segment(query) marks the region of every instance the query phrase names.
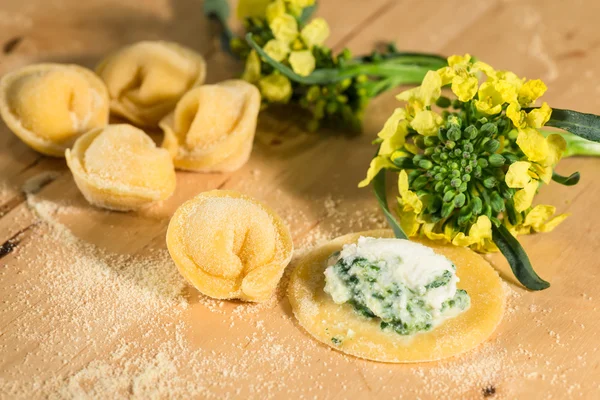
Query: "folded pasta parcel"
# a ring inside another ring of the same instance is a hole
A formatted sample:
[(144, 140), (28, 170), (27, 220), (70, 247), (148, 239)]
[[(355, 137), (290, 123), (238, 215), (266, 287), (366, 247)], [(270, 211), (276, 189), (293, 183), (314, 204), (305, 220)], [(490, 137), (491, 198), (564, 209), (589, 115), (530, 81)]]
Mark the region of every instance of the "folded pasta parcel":
[(104, 126), (108, 123), (109, 113), (109, 102), (107, 89), (103, 82), (90, 70), (76, 65), (47, 63), (27, 66), (5, 75), (0, 82), (0, 113), (6, 124), (22, 141), (35, 150), (48, 156), (64, 157), (65, 150), (73, 145), (76, 139), (88, 130)]
[(162, 41), (142, 41), (118, 50), (107, 57), (97, 66), (96, 71), (106, 84), (110, 95), (110, 103), (111, 111), (140, 126), (156, 126), (163, 117), (173, 110), (178, 100), (190, 89), (205, 82), (206, 68), (204, 57), (194, 51), (175, 43)]
[(271, 296), (292, 256), (293, 246), (290, 232), (282, 220), (275, 212), (265, 205), (252, 198), (236, 192), (215, 190), (197, 195), (178, 208), (171, 220), (167, 231), (166, 240), (169, 252), (180, 272), (194, 287), (204, 294), (217, 299), (238, 299), (257, 302), (265, 301)]
[(260, 93), (256, 87), (242, 80), (229, 80), (213, 85), (206, 85), (195, 88), (186, 93), (176, 106), (175, 111), (159, 123), (165, 134), (162, 146), (171, 152), (176, 168), (180, 169), (203, 172), (235, 171), (246, 163), (251, 153), (260, 105)]
[(66, 151), (66, 160), (78, 187), (86, 199), (93, 205), (114, 210), (125, 211), (138, 209), (154, 202), (168, 198), (174, 191), (176, 183), (175, 172), (172, 161), (167, 151), (156, 146), (152, 139), (141, 130), (129, 124), (117, 124), (92, 130), (80, 137), (76, 142), (72, 149)]

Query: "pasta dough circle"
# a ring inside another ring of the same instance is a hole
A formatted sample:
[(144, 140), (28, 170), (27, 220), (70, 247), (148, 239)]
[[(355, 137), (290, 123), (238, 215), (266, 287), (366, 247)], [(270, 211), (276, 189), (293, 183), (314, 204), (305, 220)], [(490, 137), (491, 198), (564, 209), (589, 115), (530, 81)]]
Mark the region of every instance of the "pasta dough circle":
[(186, 202), (176, 210), (169, 224), (166, 237), (167, 246), (171, 256), (183, 276), (200, 292), (211, 297), (221, 299), (238, 299), (257, 302), (265, 301), (271, 296), (292, 256), (293, 244), (289, 230), (279, 216), (267, 206), (248, 196), (232, 191), (213, 190), (209, 192), (202, 193)]
[(152, 202), (166, 199), (173, 193), (176, 183), (175, 173), (171, 158), (165, 150), (157, 147), (150, 137), (141, 130), (128, 124), (117, 124), (89, 131), (77, 140), (72, 150), (66, 150), (66, 160), (78, 187), (84, 196), (91, 204), (105, 208), (122, 211), (137, 209)]
[[(300, 324), (317, 340), (345, 353), (369, 360), (394, 363), (404, 363), (433, 361), (458, 355), (474, 348), (488, 339), (501, 321), (505, 305), (505, 294), (499, 275), (482, 257), (466, 248), (440, 245), (430, 241), (419, 241), (445, 256), (455, 264), (460, 281), (458, 287), (466, 290), (471, 298), (471, 307), (457, 316), (447, 320), (433, 330), (410, 336), (403, 336), (391, 331), (381, 331), (378, 319), (369, 320), (358, 315), (350, 304), (335, 304), (329, 295), (324, 292), (324, 273), (329, 255), (341, 250), (344, 244), (355, 243), (360, 236), (393, 238), (393, 233), (388, 230), (376, 230), (342, 236), (315, 250), (304, 258), (293, 271), (288, 289), (288, 296), (294, 313)], [(335, 345), (332, 341), (333, 336), (339, 338), (339, 345)]]
[(35, 150), (43, 154), (56, 157), (64, 157), (65, 150), (73, 145), (74, 141), (82, 134), (91, 129), (104, 126), (108, 123), (109, 111), (108, 91), (105, 85), (92, 71), (79, 66), (47, 63), (27, 66), (4, 76), (0, 82), (0, 113), (7, 125), (22, 141)]
[(140, 126), (156, 126), (163, 117), (173, 110), (178, 100), (190, 89), (205, 82), (206, 66), (204, 58), (199, 54), (192, 50), (175, 43), (163, 41), (142, 41), (118, 50), (106, 58), (97, 66), (96, 71), (106, 84), (110, 97), (110, 107), (113, 112)]
[(159, 124), (165, 135), (162, 147), (168, 149), (174, 160), (175, 168), (203, 172), (235, 171), (246, 163), (251, 153), (260, 105), (260, 93), (255, 86), (241, 80), (229, 80), (213, 85), (206, 85), (192, 89), (179, 101), (174, 111)]

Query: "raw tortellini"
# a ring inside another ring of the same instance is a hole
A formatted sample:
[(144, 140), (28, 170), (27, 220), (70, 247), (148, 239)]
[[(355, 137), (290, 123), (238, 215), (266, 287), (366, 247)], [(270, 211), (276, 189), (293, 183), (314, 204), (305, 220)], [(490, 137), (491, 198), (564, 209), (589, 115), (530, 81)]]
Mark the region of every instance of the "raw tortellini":
[(174, 160), (175, 168), (203, 172), (216, 172), (236, 170), (246, 163), (251, 153), (260, 104), (260, 93), (255, 86), (240, 80), (229, 80), (217, 84), (200, 86), (186, 93), (178, 103), (174, 111), (160, 123), (165, 135), (162, 146), (169, 150)]
[(198, 195), (178, 208), (171, 220), (167, 232), (167, 244), (170, 254), (182, 275), (201, 292), (211, 297), (222, 299), (239, 299), (258, 302), (266, 300), (271, 296), (292, 256), (293, 246), (290, 233), (281, 218), (270, 209), (256, 200), (236, 192), (215, 190)]
[(99, 64), (96, 70), (98, 74), (106, 83), (110, 97), (110, 107), (113, 112), (124, 117), (134, 123), (143, 126), (156, 126), (163, 117), (173, 110), (178, 100), (191, 88), (204, 82), (206, 70), (204, 58), (194, 51), (174, 43), (161, 41), (144, 41), (125, 47), (110, 55)]
[(125, 211), (139, 208), (152, 202), (168, 198), (173, 192), (176, 184), (173, 163), (167, 151), (156, 147), (155, 143), (142, 130), (127, 124), (118, 124), (92, 130), (80, 137), (71, 150), (66, 151), (67, 163), (73, 174), (76, 184), (84, 196), (91, 204), (109, 209)]
[(105, 126), (108, 122), (109, 112), (109, 102), (106, 86), (92, 71), (76, 65), (38, 64), (25, 67), (4, 76), (0, 84), (0, 112), (7, 125), (21, 140), (34, 149), (44, 154), (57, 157), (63, 157), (66, 149), (72, 146), (77, 137), (91, 129)]

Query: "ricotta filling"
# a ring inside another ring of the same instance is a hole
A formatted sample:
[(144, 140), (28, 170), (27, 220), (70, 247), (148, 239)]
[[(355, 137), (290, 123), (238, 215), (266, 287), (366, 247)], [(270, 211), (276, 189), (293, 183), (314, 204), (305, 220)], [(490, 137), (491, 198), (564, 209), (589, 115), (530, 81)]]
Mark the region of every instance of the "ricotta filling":
[(401, 239), (395, 239), (360, 237), (357, 243), (344, 246), (341, 252), (333, 254), (330, 258), (325, 273), (325, 286), (324, 291), (330, 295), (336, 304), (350, 303), (357, 312), (367, 318), (379, 318), (381, 329), (394, 331), (403, 336), (429, 330), (440, 324), (445, 320), (456, 316), (470, 307), (470, 298), (465, 290), (457, 289), (456, 267), (445, 257), (435, 253), (432, 249), (421, 244)]

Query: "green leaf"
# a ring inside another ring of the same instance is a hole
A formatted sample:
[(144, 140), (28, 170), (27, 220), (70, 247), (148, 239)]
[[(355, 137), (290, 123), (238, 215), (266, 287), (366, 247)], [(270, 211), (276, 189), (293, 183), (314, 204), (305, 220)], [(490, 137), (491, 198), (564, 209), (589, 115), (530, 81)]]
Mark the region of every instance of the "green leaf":
[[(246, 34), (246, 40), (251, 47), (270, 65), (275, 69), (291, 80), (295, 82), (307, 85), (325, 85), (338, 82), (361, 75), (366, 75), (383, 78), (391, 78), (387, 85), (384, 87), (389, 88), (389, 82), (395, 82), (417, 84), (421, 82), (427, 71), (432, 69), (436, 69), (439, 63), (438, 61), (427, 66), (411, 64), (401, 64), (393, 62), (388, 62), (365, 64), (354, 64), (344, 68), (327, 68), (317, 69), (307, 76), (301, 76), (295, 73), (292, 69), (273, 59), (253, 40), (252, 33)], [(376, 90), (375, 93), (381, 93), (381, 90)]]
[(405, 239), (409, 239), (391, 212), (389, 208), (387, 200), (386, 181), (386, 170), (381, 170), (375, 177), (372, 182), (375, 195), (378, 201), (379, 205), (383, 212), (389, 224), (394, 232), (395, 238)]
[(542, 290), (548, 288), (550, 284), (538, 276), (534, 270), (525, 251), (517, 240), (507, 229), (503, 224), (498, 226), (492, 225), (493, 236), (492, 237), (494, 242), (507, 260), (516, 278), (527, 288), (531, 290)]
[(316, 11), (317, 7), (317, 2), (316, 2), (312, 5), (304, 8), (300, 17), (299, 16), (299, 21), (301, 25), (305, 25), (311, 17), (314, 12)]
[(570, 175), (571, 176), (566, 177), (553, 172), (552, 176), (552, 180), (553, 180), (558, 183), (567, 186), (571, 186), (575, 185), (579, 182), (580, 178), (580, 174), (579, 172), (575, 172)]
[(208, 18), (217, 21), (222, 28), (221, 41), (221, 45), (224, 50), (232, 55), (230, 44), (233, 34), (227, 23), (230, 13), (230, 8), (227, 0), (205, 0), (203, 8), (204, 15)]
[[(582, 113), (570, 110), (560, 109), (552, 109), (552, 113), (550, 119), (545, 125), (562, 129), (588, 140), (596, 142), (600, 142), (600, 116), (592, 114)], [(531, 108), (525, 110), (531, 110)]]

